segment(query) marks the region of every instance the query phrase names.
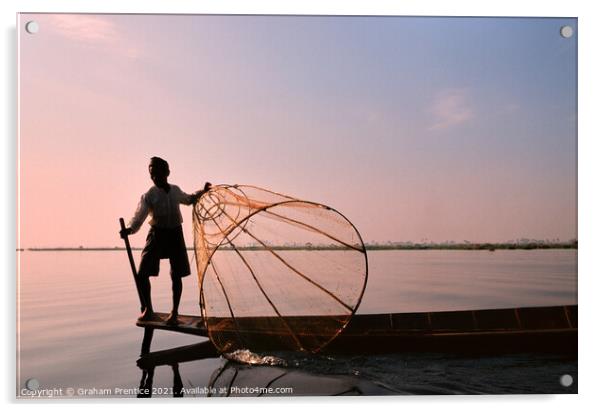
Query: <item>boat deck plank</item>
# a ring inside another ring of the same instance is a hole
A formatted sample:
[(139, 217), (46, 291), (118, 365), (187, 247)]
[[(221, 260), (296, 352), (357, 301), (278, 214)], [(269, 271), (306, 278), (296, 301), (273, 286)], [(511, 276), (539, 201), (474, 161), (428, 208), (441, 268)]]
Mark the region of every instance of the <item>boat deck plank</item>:
[(167, 324), (166, 321), (170, 314), (166, 313), (155, 313), (155, 318), (151, 320), (147, 320), (143, 321), (139, 320), (135, 323), (138, 327), (150, 327), (152, 328), (200, 336), (208, 337), (207, 332), (201, 317), (190, 315), (179, 315), (177, 325)]

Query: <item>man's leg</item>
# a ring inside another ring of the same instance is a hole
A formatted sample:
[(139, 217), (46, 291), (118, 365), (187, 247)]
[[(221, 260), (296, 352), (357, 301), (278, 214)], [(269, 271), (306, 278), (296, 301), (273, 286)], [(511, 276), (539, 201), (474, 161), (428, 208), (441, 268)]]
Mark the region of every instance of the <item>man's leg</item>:
[(159, 272), (159, 266), (160, 260), (156, 244), (155, 233), (154, 228), (151, 228), (147, 236), (146, 243), (141, 255), (141, 259), (137, 277), (139, 288), (146, 305), (146, 307), (142, 315), (137, 319), (142, 320), (151, 320), (154, 316), (154, 312), (152, 304), (150, 276), (156, 276)]
[(177, 319), (179, 306), (182, 293), (182, 277), (188, 276), (190, 273), (190, 268), (188, 260), (188, 256), (184, 239), (181, 226), (180, 226), (171, 232), (171, 243), (172, 247), (169, 259), (170, 259), (173, 300), (173, 307), (171, 315), (167, 320), (168, 323), (177, 324)]
[(182, 293), (182, 281), (181, 277), (177, 276), (172, 276), (172, 301), (173, 305), (171, 313), (167, 320), (168, 323), (177, 323), (177, 319), (179, 307), (180, 302)]
[(151, 285), (150, 280), (148, 276), (139, 276), (139, 284), (140, 290), (146, 304), (145, 310), (138, 320), (149, 320), (153, 317), (154, 313), (151, 296)]

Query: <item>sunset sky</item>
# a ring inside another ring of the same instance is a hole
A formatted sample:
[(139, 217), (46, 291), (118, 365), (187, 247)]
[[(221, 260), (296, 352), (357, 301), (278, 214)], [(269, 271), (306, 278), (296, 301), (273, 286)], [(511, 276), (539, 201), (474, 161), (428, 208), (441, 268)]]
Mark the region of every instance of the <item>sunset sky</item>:
[[(205, 182), (251, 184), (332, 206), (350, 218), (366, 241), (505, 241), (523, 238), (568, 240), (577, 236), (576, 35), (568, 39), (560, 37), (560, 27), (569, 24), (577, 31), (576, 19), (428, 18), (363, 17), (80, 15), (24, 14), (19, 17), (20, 135), (20, 247), (83, 246), (120, 246), (118, 217), (131, 218), (141, 194), (151, 186), (147, 167), (150, 156), (163, 156), (171, 165), (170, 181), (189, 193), (202, 187)], [(188, 244), (192, 246), (190, 207), (182, 207)], [(25, 33), (24, 24), (32, 19), (39, 23), (39, 33)], [(146, 227), (131, 240), (134, 246), (143, 246)]]

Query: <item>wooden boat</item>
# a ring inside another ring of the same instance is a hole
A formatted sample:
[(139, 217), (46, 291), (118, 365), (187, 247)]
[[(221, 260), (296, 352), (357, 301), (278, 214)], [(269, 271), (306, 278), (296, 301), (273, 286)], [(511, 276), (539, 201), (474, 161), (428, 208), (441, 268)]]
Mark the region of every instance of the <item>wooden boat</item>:
[[(532, 307), (500, 309), (380, 314), (356, 314), (342, 332), (325, 348), (325, 352), (346, 353), (413, 352), (441, 352), (461, 354), (523, 352), (552, 352), (577, 355), (577, 305), (564, 306)], [(164, 323), (169, 314), (159, 314), (155, 321), (138, 321), (137, 325), (145, 328), (166, 330), (200, 336), (208, 336), (203, 319), (197, 316), (180, 315), (176, 326)], [(279, 350), (283, 339), (287, 339), (286, 332), (274, 329), (269, 332), (253, 330), (252, 326), (260, 322), (269, 322), (270, 318), (241, 318), (237, 319), (240, 334), (253, 335), (254, 342), (261, 341), (266, 350)], [(289, 324), (311, 324), (334, 321), (332, 317), (309, 316), (285, 317)], [(237, 333), (231, 318), (215, 319), (210, 319), (213, 325), (219, 324), (222, 335)]]
[[(472, 354), (491, 352), (558, 352), (577, 356), (577, 305), (564, 306), (532, 307), (517, 308), (406, 313), (370, 314), (354, 314), (350, 322), (336, 338), (325, 347), (327, 352), (367, 353), (390, 352), (443, 352)], [(211, 318), (205, 319), (214, 329), (219, 329), (220, 339), (228, 340), (230, 336), (249, 336), (254, 344), (267, 350), (278, 350), (290, 346), (290, 332), (284, 328), (284, 323), (293, 326), (294, 331), (303, 331), (305, 325), (312, 327), (305, 329), (313, 331), (320, 330), (320, 324), (337, 327), (346, 323), (347, 317), (339, 319), (332, 316), (296, 316), (284, 317), (286, 323), (273, 317), (236, 317), (236, 326), (231, 318)], [(142, 353), (148, 353), (154, 329), (159, 329), (207, 337), (208, 333), (205, 322), (200, 316), (178, 315), (178, 325), (166, 324), (168, 314), (159, 313), (154, 320), (137, 322), (138, 326), (145, 328), (145, 336), (143, 340)], [(123, 235), (132, 273), (138, 293), (142, 312), (146, 306), (140, 288), (128, 235)], [(317, 335), (300, 333), (297, 337), (311, 339)], [(124, 220), (120, 217), (119, 221), (122, 232), (126, 229)], [(320, 341), (327, 342), (331, 336), (324, 336)]]

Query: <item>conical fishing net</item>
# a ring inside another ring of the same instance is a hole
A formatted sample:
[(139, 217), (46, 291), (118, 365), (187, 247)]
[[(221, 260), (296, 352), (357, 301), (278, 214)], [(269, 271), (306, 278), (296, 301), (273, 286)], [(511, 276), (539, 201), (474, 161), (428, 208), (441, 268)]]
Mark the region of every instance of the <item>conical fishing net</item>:
[(337, 336), (344, 328), (359, 305), (367, 280), (367, 257), (365, 247), (357, 230), (342, 214), (327, 206), (294, 198), (252, 186), (232, 186), (223, 185), (213, 187), (199, 199), (193, 210), (195, 253), (201, 293), (200, 303), (210, 339), (221, 352), (229, 352), (240, 349), (258, 350), (283, 349), (317, 352)]

